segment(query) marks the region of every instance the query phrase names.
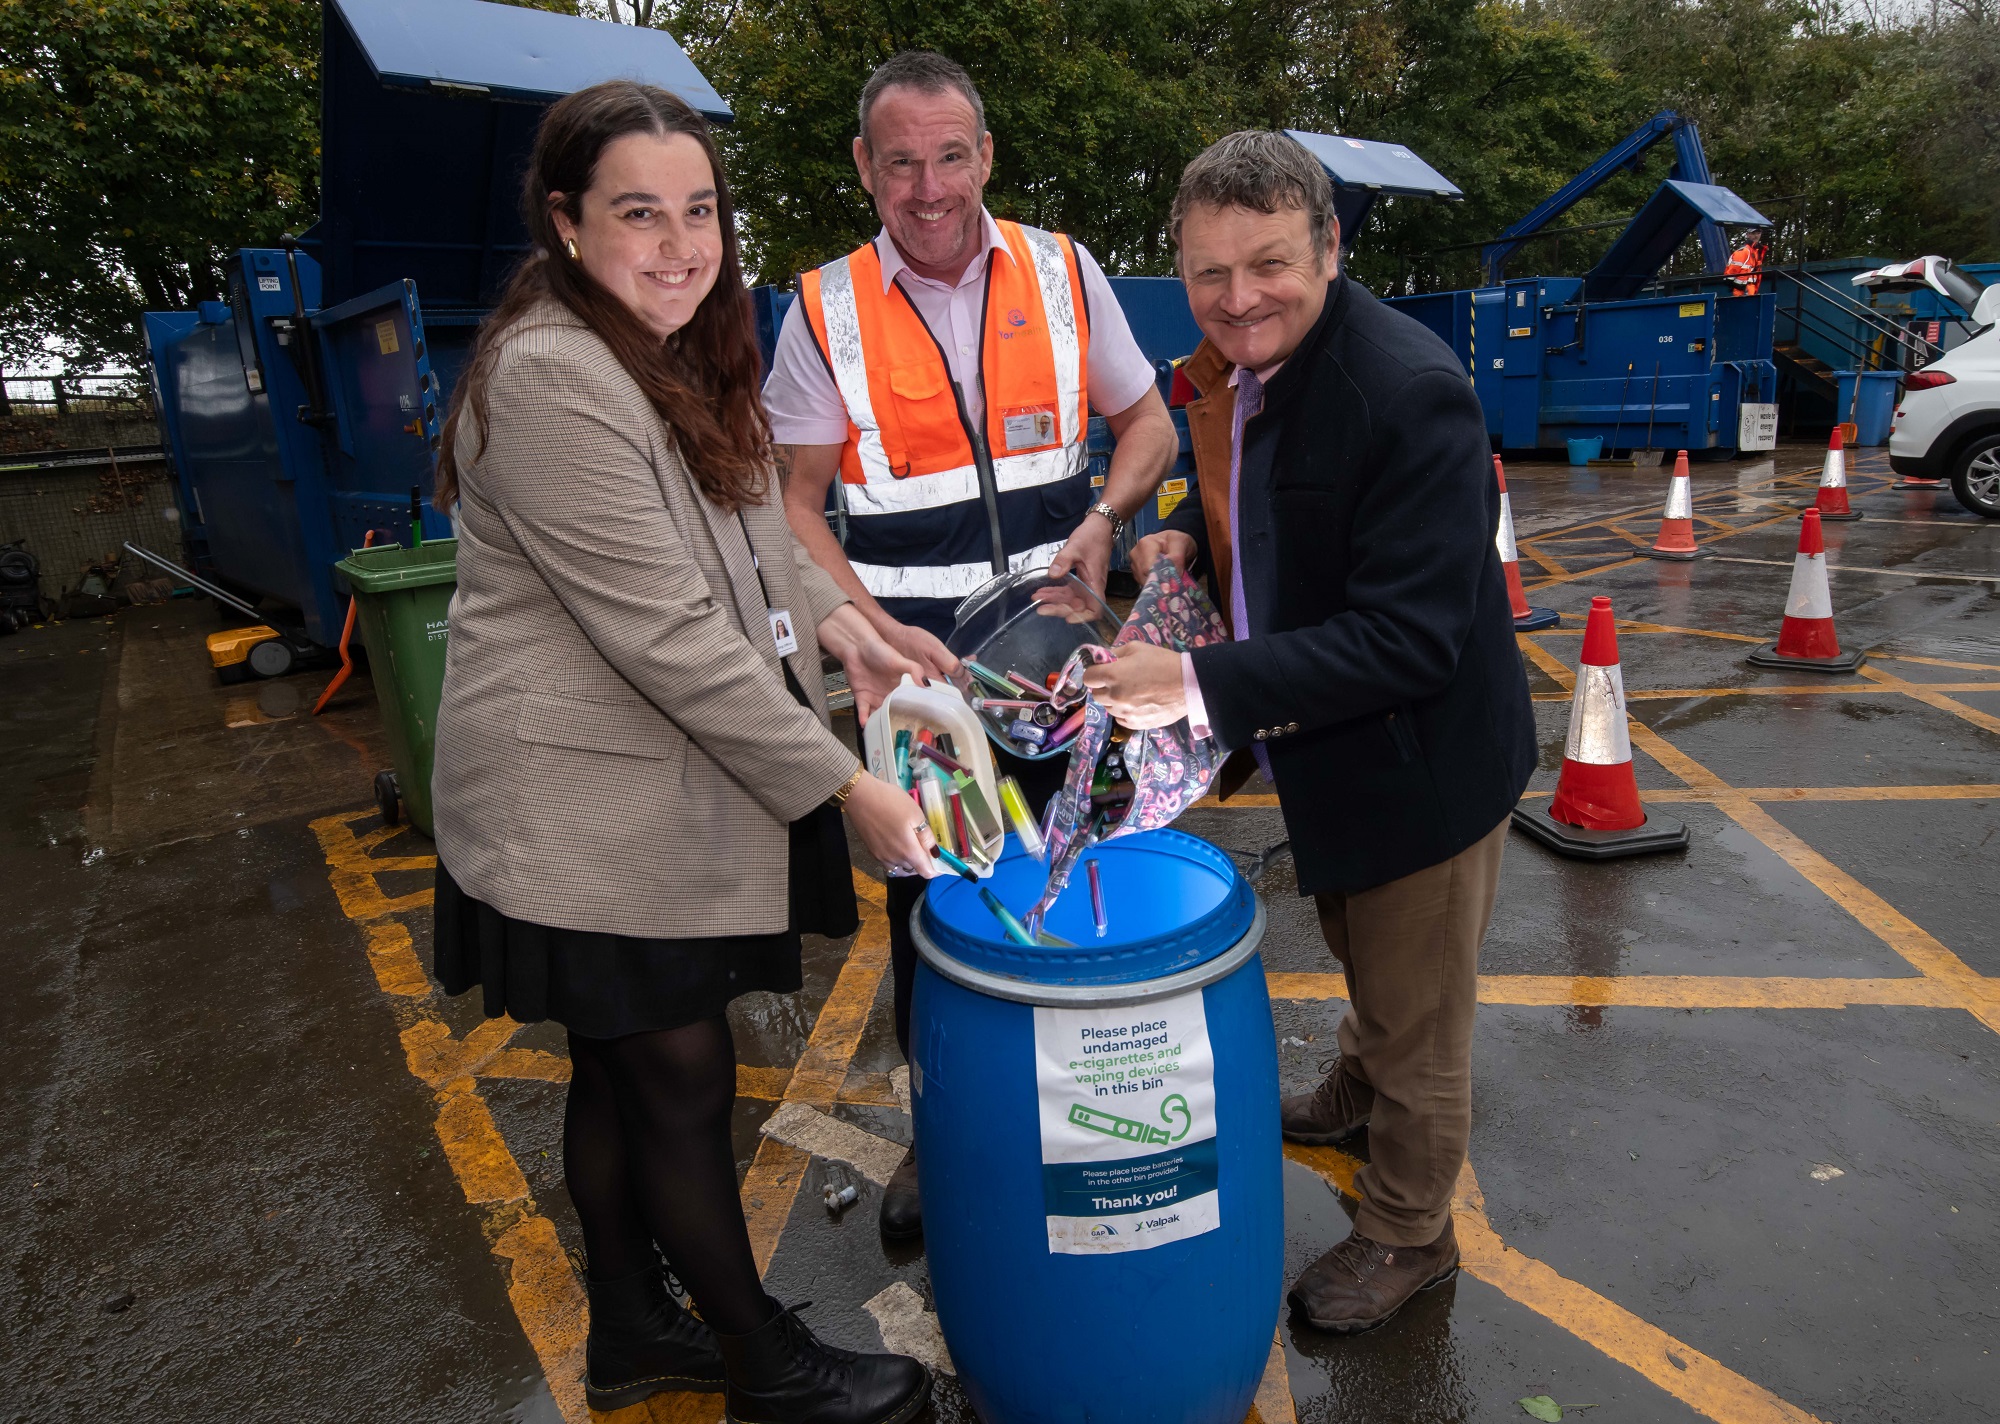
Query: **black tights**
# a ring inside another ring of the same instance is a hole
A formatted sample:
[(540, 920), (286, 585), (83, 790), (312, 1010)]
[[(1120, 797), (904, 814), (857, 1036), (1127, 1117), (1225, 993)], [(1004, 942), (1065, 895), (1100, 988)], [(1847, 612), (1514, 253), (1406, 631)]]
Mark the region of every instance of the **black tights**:
[(656, 1266), (655, 1242), (698, 1305), (704, 1319), (720, 1334), (749, 1334), (769, 1319), (770, 1307), (761, 1285), (741, 1208), (731, 1135), (737, 1071), (727, 1018), (717, 1016), (680, 1028), (600, 1040), (568, 1035), (572, 1069), (565, 1119), (564, 1159), (568, 1190), (581, 1222), (592, 1278), (611, 1281)]

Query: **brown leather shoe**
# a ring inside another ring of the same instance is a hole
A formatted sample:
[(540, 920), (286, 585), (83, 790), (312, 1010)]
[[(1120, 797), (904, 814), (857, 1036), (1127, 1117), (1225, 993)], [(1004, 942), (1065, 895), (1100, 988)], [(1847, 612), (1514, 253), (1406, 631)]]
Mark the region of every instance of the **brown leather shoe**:
[(893, 1241), (907, 1240), (921, 1236), (922, 1228), (917, 1157), (913, 1146), (893, 1174), (884, 1191), (879, 1221), (881, 1236)]
[(1459, 1251), (1450, 1219), (1434, 1243), (1417, 1247), (1393, 1246), (1367, 1238), (1356, 1231), (1304, 1271), (1286, 1298), (1295, 1311), (1314, 1327), (1339, 1334), (1358, 1334), (1385, 1324), (1414, 1294), (1449, 1281), (1458, 1271)]
[(1320, 1066), (1326, 1077), (1315, 1091), (1284, 1098), (1280, 1105), (1282, 1134), (1288, 1140), (1306, 1145), (1332, 1145), (1352, 1136), (1368, 1123), (1374, 1097), (1373, 1089), (1345, 1070), (1342, 1058), (1338, 1055)]

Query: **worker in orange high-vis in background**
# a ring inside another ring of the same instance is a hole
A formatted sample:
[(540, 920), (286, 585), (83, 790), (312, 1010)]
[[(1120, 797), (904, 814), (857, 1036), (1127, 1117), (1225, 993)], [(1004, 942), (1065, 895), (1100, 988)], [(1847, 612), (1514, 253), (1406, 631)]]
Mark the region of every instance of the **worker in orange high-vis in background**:
[[(1096, 261), (1071, 237), (993, 218), (982, 202), (995, 146), (977, 89), (963, 68), (940, 54), (906, 51), (882, 63), (862, 89), (852, 160), (882, 222), (881, 233), (846, 256), (804, 274), (778, 338), (764, 394), (785, 486), (785, 507), (796, 537), (889, 643), (939, 677), (957, 667), (942, 641), (954, 630), (956, 605), (1002, 571), (1047, 566), (1103, 590), (1119, 534), (1155, 491), (1177, 455), (1177, 436), (1147, 361)], [(908, 922), (926, 882), (891, 876), (886, 887), (898, 1041), (908, 1058), (910, 994), (917, 960)], [(886, 1185), (880, 1218), (884, 1236), (908, 1239), (921, 1233), (915, 1148)], [(1066, 760), (1028, 761), (995, 749), (1000, 772), (1017, 777), (1036, 815), (1060, 784)], [(1116, 441), (1103, 488), (1091, 488), (1084, 444), (1092, 406), (1105, 418)], [(846, 540), (837, 540), (825, 516), (837, 475)]]
[(1765, 229), (1751, 229), (1745, 236), (1743, 243), (1731, 254), (1723, 274), (1737, 289), (1738, 295), (1757, 295), (1761, 289), (1763, 270), (1768, 260), (1768, 243)]

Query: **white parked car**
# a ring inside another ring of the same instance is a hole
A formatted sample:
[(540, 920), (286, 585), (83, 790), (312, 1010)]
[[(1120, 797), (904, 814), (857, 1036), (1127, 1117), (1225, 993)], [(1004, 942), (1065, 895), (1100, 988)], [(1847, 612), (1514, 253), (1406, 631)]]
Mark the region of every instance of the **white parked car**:
[(1958, 500), (1968, 509), (1989, 518), (2000, 518), (2000, 284), (1983, 288), (1943, 258), (1927, 257), (1862, 274), (1853, 283), (1892, 290), (1931, 287), (1969, 311), (1974, 334), (1904, 380), (1905, 394), (1897, 407), (1889, 447), (1892, 468), (1904, 477), (1948, 479)]

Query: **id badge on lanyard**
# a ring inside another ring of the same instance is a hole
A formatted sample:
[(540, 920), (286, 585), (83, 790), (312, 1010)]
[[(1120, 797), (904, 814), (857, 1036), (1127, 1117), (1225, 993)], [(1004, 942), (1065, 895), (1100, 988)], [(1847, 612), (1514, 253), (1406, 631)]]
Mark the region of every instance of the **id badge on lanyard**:
[(768, 590), (762, 577), (761, 564), (753, 544), (750, 540), (747, 524), (738, 510), (738, 518), (759, 583), (760, 593), (766, 605), (768, 623), (775, 650), (780, 659), (798, 653), (799, 647), (795, 626), (789, 609), (771, 607)]

